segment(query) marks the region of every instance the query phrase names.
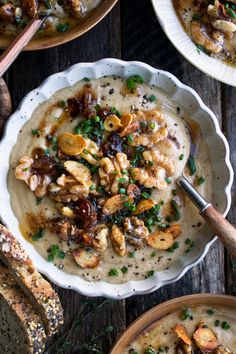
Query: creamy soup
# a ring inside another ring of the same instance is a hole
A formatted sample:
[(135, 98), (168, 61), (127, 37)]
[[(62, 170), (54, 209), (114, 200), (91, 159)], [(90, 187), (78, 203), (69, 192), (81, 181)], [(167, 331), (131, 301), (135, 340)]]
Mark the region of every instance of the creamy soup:
[(20, 32), (32, 18), (41, 13), (48, 14), (48, 17), (38, 32), (38, 36), (51, 36), (56, 33), (60, 32), (64, 32), (75, 26), (94, 9), (98, 6), (101, 0), (46, 0), (39, 2), (35, 0), (16, 0), (10, 1), (4, 0), (0, 0), (0, 34), (4, 34), (10, 36), (14, 36)]
[(209, 307), (203, 306), (190, 307), (170, 314), (157, 321), (136, 338), (122, 354), (155, 354), (159, 353), (168, 354), (180, 353), (184, 354), (191, 353), (205, 353), (232, 354), (236, 352), (236, 322), (235, 311), (226, 307)]
[(234, 0), (229, 1), (221, 0), (212, 0), (208, 1), (204, 0), (173, 0), (176, 11), (185, 29), (192, 39), (194, 43), (196, 43), (198, 52), (203, 51), (212, 56), (220, 59), (234, 65), (236, 64), (236, 39), (235, 35), (236, 31), (236, 1)]
[[(201, 137), (201, 133), (197, 125), (191, 121), (186, 112), (175, 102), (169, 99), (163, 91), (156, 87), (145, 84), (141, 77), (134, 76), (126, 80), (116, 77), (105, 77), (95, 80), (85, 78), (73, 86), (59, 91), (35, 110), (30, 119), (20, 131), (16, 145), (12, 149), (8, 182), (12, 209), (19, 222), (20, 231), (34, 246), (41, 255), (66, 272), (78, 275), (90, 281), (105, 280), (112, 283), (122, 283), (132, 279), (138, 280), (153, 276), (155, 271), (162, 271), (174, 267), (179, 258), (195, 251), (194, 242), (200, 235), (204, 222), (193, 205), (181, 192), (175, 184), (175, 179), (183, 172), (206, 198), (212, 199), (212, 172), (208, 147)], [(193, 155), (189, 157), (191, 142)]]

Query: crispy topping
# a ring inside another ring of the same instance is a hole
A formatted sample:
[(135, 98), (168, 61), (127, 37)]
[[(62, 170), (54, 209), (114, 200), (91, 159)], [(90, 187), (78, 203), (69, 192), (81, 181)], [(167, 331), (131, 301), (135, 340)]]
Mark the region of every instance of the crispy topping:
[[(169, 248), (173, 245), (173, 241), (181, 232), (180, 225), (170, 225), (166, 231), (155, 231), (162, 218), (158, 214), (161, 206), (156, 204), (152, 198), (153, 192), (167, 188), (170, 176), (174, 175), (175, 169), (172, 159), (159, 151), (157, 143), (167, 137), (168, 130), (163, 112), (158, 110), (142, 111), (121, 114), (115, 107), (100, 107), (90, 84), (86, 84), (83, 92), (61, 104), (54, 104), (54, 108), (59, 108), (61, 116), (65, 115), (72, 120), (79, 119), (78, 124), (74, 126), (74, 132), (64, 132), (58, 136), (56, 131), (45, 136), (48, 149), (39, 154), (34, 154), (33, 158), (25, 156), (20, 159), (15, 171), (16, 178), (25, 182), (36, 197), (48, 197), (54, 202), (56, 210), (59, 214), (52, 219), (45, 220), (43, 228), (48, 229), (69, 245), (76, 243), (81, 245), (73, 253), (74, 260), (83, 268), (95, 267), (100, 263), (97, 255), (83, 247), (89, 247), (103, 253), (109, 246), (109, 238), (115, 253), (125, 256), (127, 244), (138, 249), (149, 246), (157, 249), (164, 250)], [(37, 139), (44, 139), (43, 130), (35, 129), (37, 133)], [(177, 221), (176, 217), (170, 220)]]
[(152, 247), (156, 249), (165, 250), (169, 249), (173, 244), (173, 237), (171, 233), (166, 231), (157, 231), (150, 235), (147, 240), (147, 244)]
[(60, 135), (58, 139), (58, 145), (60, 149), (61, 149), (63, 153), (70, 156), (71, 155), (79, 155), (86, 147), (86, 140), (80, 135), (75, 135), (68, 133), (64, 133)]
[(99, 257), (94, 253), (85, 249), (81, 248), (76, 248), (72, 253), (75, 261), (80, 267), (84, 269), (95, 268), (99, 265)]
[(110, 236), (114, 250), (119, 256), (124, 256), (126, 252), (126, 246), (125, 237), (118, 226), (114, 225), (113, 224), (112, 229)]

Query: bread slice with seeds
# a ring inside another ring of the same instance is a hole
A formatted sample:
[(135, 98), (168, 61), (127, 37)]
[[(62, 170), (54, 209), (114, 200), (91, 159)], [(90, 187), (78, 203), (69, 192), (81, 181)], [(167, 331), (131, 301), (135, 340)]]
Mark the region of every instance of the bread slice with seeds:
[(51, 335), (57, 332), (59, 327), (63, 322), (63, 312), (59, 297), (48, 282), (44, 279), (34, 266), (32, 261), (22, 247), (19, 241), (15, 239), (11, 233), (4, 227), (0, 224), (0, 258), (3, 262), (12, 272), (17, 282), (22, 289), (26, 296), (28, 296), (33, 306), (35, 306), (42, 318), (47, 335)]
[(44, 352), (45, 347), (46, 335), (41, 317), (35, 313), (32, 305), (27, 297), (19, 287), (11, 272), (4, 266), (0, 265), (0, 345), (1, 349), (0, 350), (1, 354), (7, 353), (8, 354), (39, 354)]

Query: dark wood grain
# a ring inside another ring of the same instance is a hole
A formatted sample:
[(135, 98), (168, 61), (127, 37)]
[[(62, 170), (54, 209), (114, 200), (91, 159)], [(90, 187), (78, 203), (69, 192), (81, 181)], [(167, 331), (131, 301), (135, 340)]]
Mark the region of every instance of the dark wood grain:
[[(236, 89), (223, 85), (200, 72), (187, 62), (176, 50), (168, 40), (159, 25), (149, 0), (121, 0), (108, 16), (92, 30), (80, 38), (60, 47), (46, 50), (40, 52), (22, 53), (5, 76), (16, 108), (21, 100), (28, 91), (36, 87), (49, 75), (66, 68), (74, 63), (86, 61), (94, 61), (106, 57), (121, 57), (126, 60), (136, 60), (143, 61), (157, 68), (170, 71), (186, 84), (194, 88), (199, 94), (205, 103), (213, 110), (222, 126), (232, 148), (231, 158), (234, 168), (236, 167), (236, 103), (235, 99)], [(217, 241), (211, 248), (204, 260), (185, 275), (182, 279), (151, 294), (144, 296), (136, 296), (124, 301), (114, 301), (104, 304), (102, 311), (92, 313), (81, 326), (74, 329), (67, 339), (70, 343), (69, 349), (64, 353), (73, 354), (78, 354), (81, 343), (88, 341), (91, 335), (100, 333), (101, 329), (111, 324), (114, 328), (112, 333), (101, 341), (102, 354), (108, 353), (115, 340), (125, 328), (129, 324), (141, 314), (155, 305), (169, 299), (187, 294), (208, 292), (215, 293), (233, 293), (233, 289), (236, 285), (236, 278), (232, 268), (232, 260), (227, 256), (221, 243)], [(61, 334), (65, 333), (72, 325), (85, 301), (84, 297), (73, 292), (55, 287), (59, 294), (65, 311), (65, 324), (61, 330)], [(233, 201), (232, 207), (229, 217), (230, 221), (236, 223), (235, 214), (235, 197), (236, 185), (234, 184), (232, 193)], [(100, 304), (104, 299), (97, 298), (95, 299), (87, 299), (88, 307)], [(49, 353), (59, 353), (55, 345), (55, 338), (49, 342), (50, 349)]]

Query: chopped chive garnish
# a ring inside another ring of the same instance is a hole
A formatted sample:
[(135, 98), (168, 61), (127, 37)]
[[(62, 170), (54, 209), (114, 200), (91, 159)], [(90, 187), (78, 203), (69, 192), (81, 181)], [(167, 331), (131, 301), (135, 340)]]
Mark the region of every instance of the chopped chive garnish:
[(52, 262), (54, 259), (54, 255), (53, 254), (49, 254), (47, 260), (48, 258), (48, 262)]
[(172, 253), (177, 249), (179, 248), (179, 243), (178, 242), (174, 242), (174, 243), (171, 247), (167, 249), (167, 251)]
[(48, 148), (44, 150), (44, 154), (47, 156), (50, 156), (50, 150)]
[(125, 266), (124, 265), (121, 269), (121, 272), (124, 274), (128, 272), (128, 268)]
[(188, 163), (188, 164), (190, 171), (190, 175), (193, 175), (196, 171), (196, 167), (195, 160), (193, 156), (189, 156)]
[(156, 350), (150, 347), (149, 347), (145, 349), (144, 354), (156, 354)]
[(149, 226), (153, 225), (154, 221), (152, 218), (149, 218), (146, 222), (148, 226)]
[(58, 26), (57, 24), (56, 28), (58, 32), (62, 32), (62, 33), (67, 31), (69, 28), (69, 24), (67, 23), (58, 23)]
[(192, 240), (188, 238), (185, 240), (185, 244), (189, 245), (192, 241), (190, 241)]
[(149, 194), (146, 192), (142, 192), (142, 194), (141, 194), (143, 198), (148, 199), (150, 198), (150, 194)]
[(183, 160), (184, 158), (184, 154), (182, 154), (179, 156), (179, 160)]
[(126, 189), (124, 188), (120, 188), (119, 191), (120, 194), (125, 194), (126, 193)]
[(63, 259), (64, 259), (66, 255), (64, 251), (60, 250), (59, 246), (55, 244), (56, 245), (51, 245), (51, 246), (48, 251), (49, 253), (48, 257), (48, 261), (53, 261), (55, 257), (57, 257), (62, 260)]
[(214, 314), (214, 311), (211, 309), (207, 309), (206, 313), (207, 311), (207, 314), (212, 315)]
[(146, 275), (147, 278), (152, 277), (154, 274), (154, 270), (151, 270), (147, 272)]
[(167, 184), (171, 184), (172, 180), (171, 178), (165, 178), (165, 180)]
[(146, 126), (146, 122), (141, 121), (140, 123), (140, 127), (145, 128)]
[(229, 7), (228, 9), (227, 7), (227, 12), (232, 18), (236, 18), (236, 13)]
[(90, 80), (89, 78), (85, 77), (82, 79), (87, 82), (91, 81)]
[(138, 75), (134, 75), (134, 76), (129, 77), (126, 81), (127, 88), (132, 92), (133, 91), (137, 88), (137, 84), (142, 84), (144, 81), (142, 77)]
[(135, 205), (131, 205), (131, 207), (130, 208), (132, 212), (133, 210), (133, 212), (137, 210), (137, 207)]
[(36, 205), (40, 205), (42, 203), (43, 199), (43, 197), (36, 197)]
[(150, 125), (150, 127), (152, 130), (155, 129), (156, 126), (154, 122), (153, 121)]
[(205, 181), (205, 180), (202, 176), (197, 179), (197, 184), (200, 185), (204, 183)]
[(153, 251), (151, 254), (151, 256), (152, 258), (156, 256), (157, 252), (156, 254), (156, 251)]
[(215, 320), (215, 325), (217, 328), (220, 324), (220, 320)]
[(180, 207), (174, 199), (172, 199), (170, 203), (170, 205), (172, 210), (171, 214), (166, 216), (166, 221), (170, 222), (173, 221), (178, 221), (180, 218)]
[(221, 325), (222, 329), (227, 330), (231, 327), (230, 326), (226, 321), (223, 321)]
[(121, 172), (123, 174), (128, 174), (128, 171), (123, 169)]
[(34, 129), (31, 131), (33, 136), (39, 136), (40, 134), (40, 130), (38, 129)]
[(131, 258), (135, 258), (135, 254), (136, 255), (135, 251), (130, 251), (129, 254), (130, 259)]
[(150, 95), (148, 99), (151, 103), (152, 102), (156, 101), (156, 96), (154, 95)]
[(130, 133), (128, 136), (127, 134), (127, 141), (131, 143), (133, 142), (133, 137)]
[(112, 269), (110, 269), (108, 273), (109, 276), (118, 276), (118, 270), (114, 268)]
[(110, 109), (111, 113), (112, 113), (119, 117), (120, 118), (122, 114), (120, 114), (122, 113), (115, 108), (116, 107), (111, 107)]
[(37, 241), (41, 238), (42, 238), (44, 234), (44, 231), (41, 227), (33, 236), (32, 234), (32, 239), (33, 241)]
[(187, 308), (183, 310), (181, 316), (181, 317), (183, 320), (190, 319), (192, 318), (192, 314), (190, 309)]
[(51, 4), (49, 0), (45, 0), (44, 2), (46, 9), (51, 9)]
[(94, 190), (95, 190), (95, 185), (91, 185), (89, 188), (91, 191)]
[(65, 252), (64, 252), (60, 250), (58, 254), (58, 258), (60, 259), (64, 259), (66, 255)]
[(122, 177), (118, 179), (118, 182), (121, 183), (126, 183), (127, 181), (127, 179), (126, 178), (122, 178)]

